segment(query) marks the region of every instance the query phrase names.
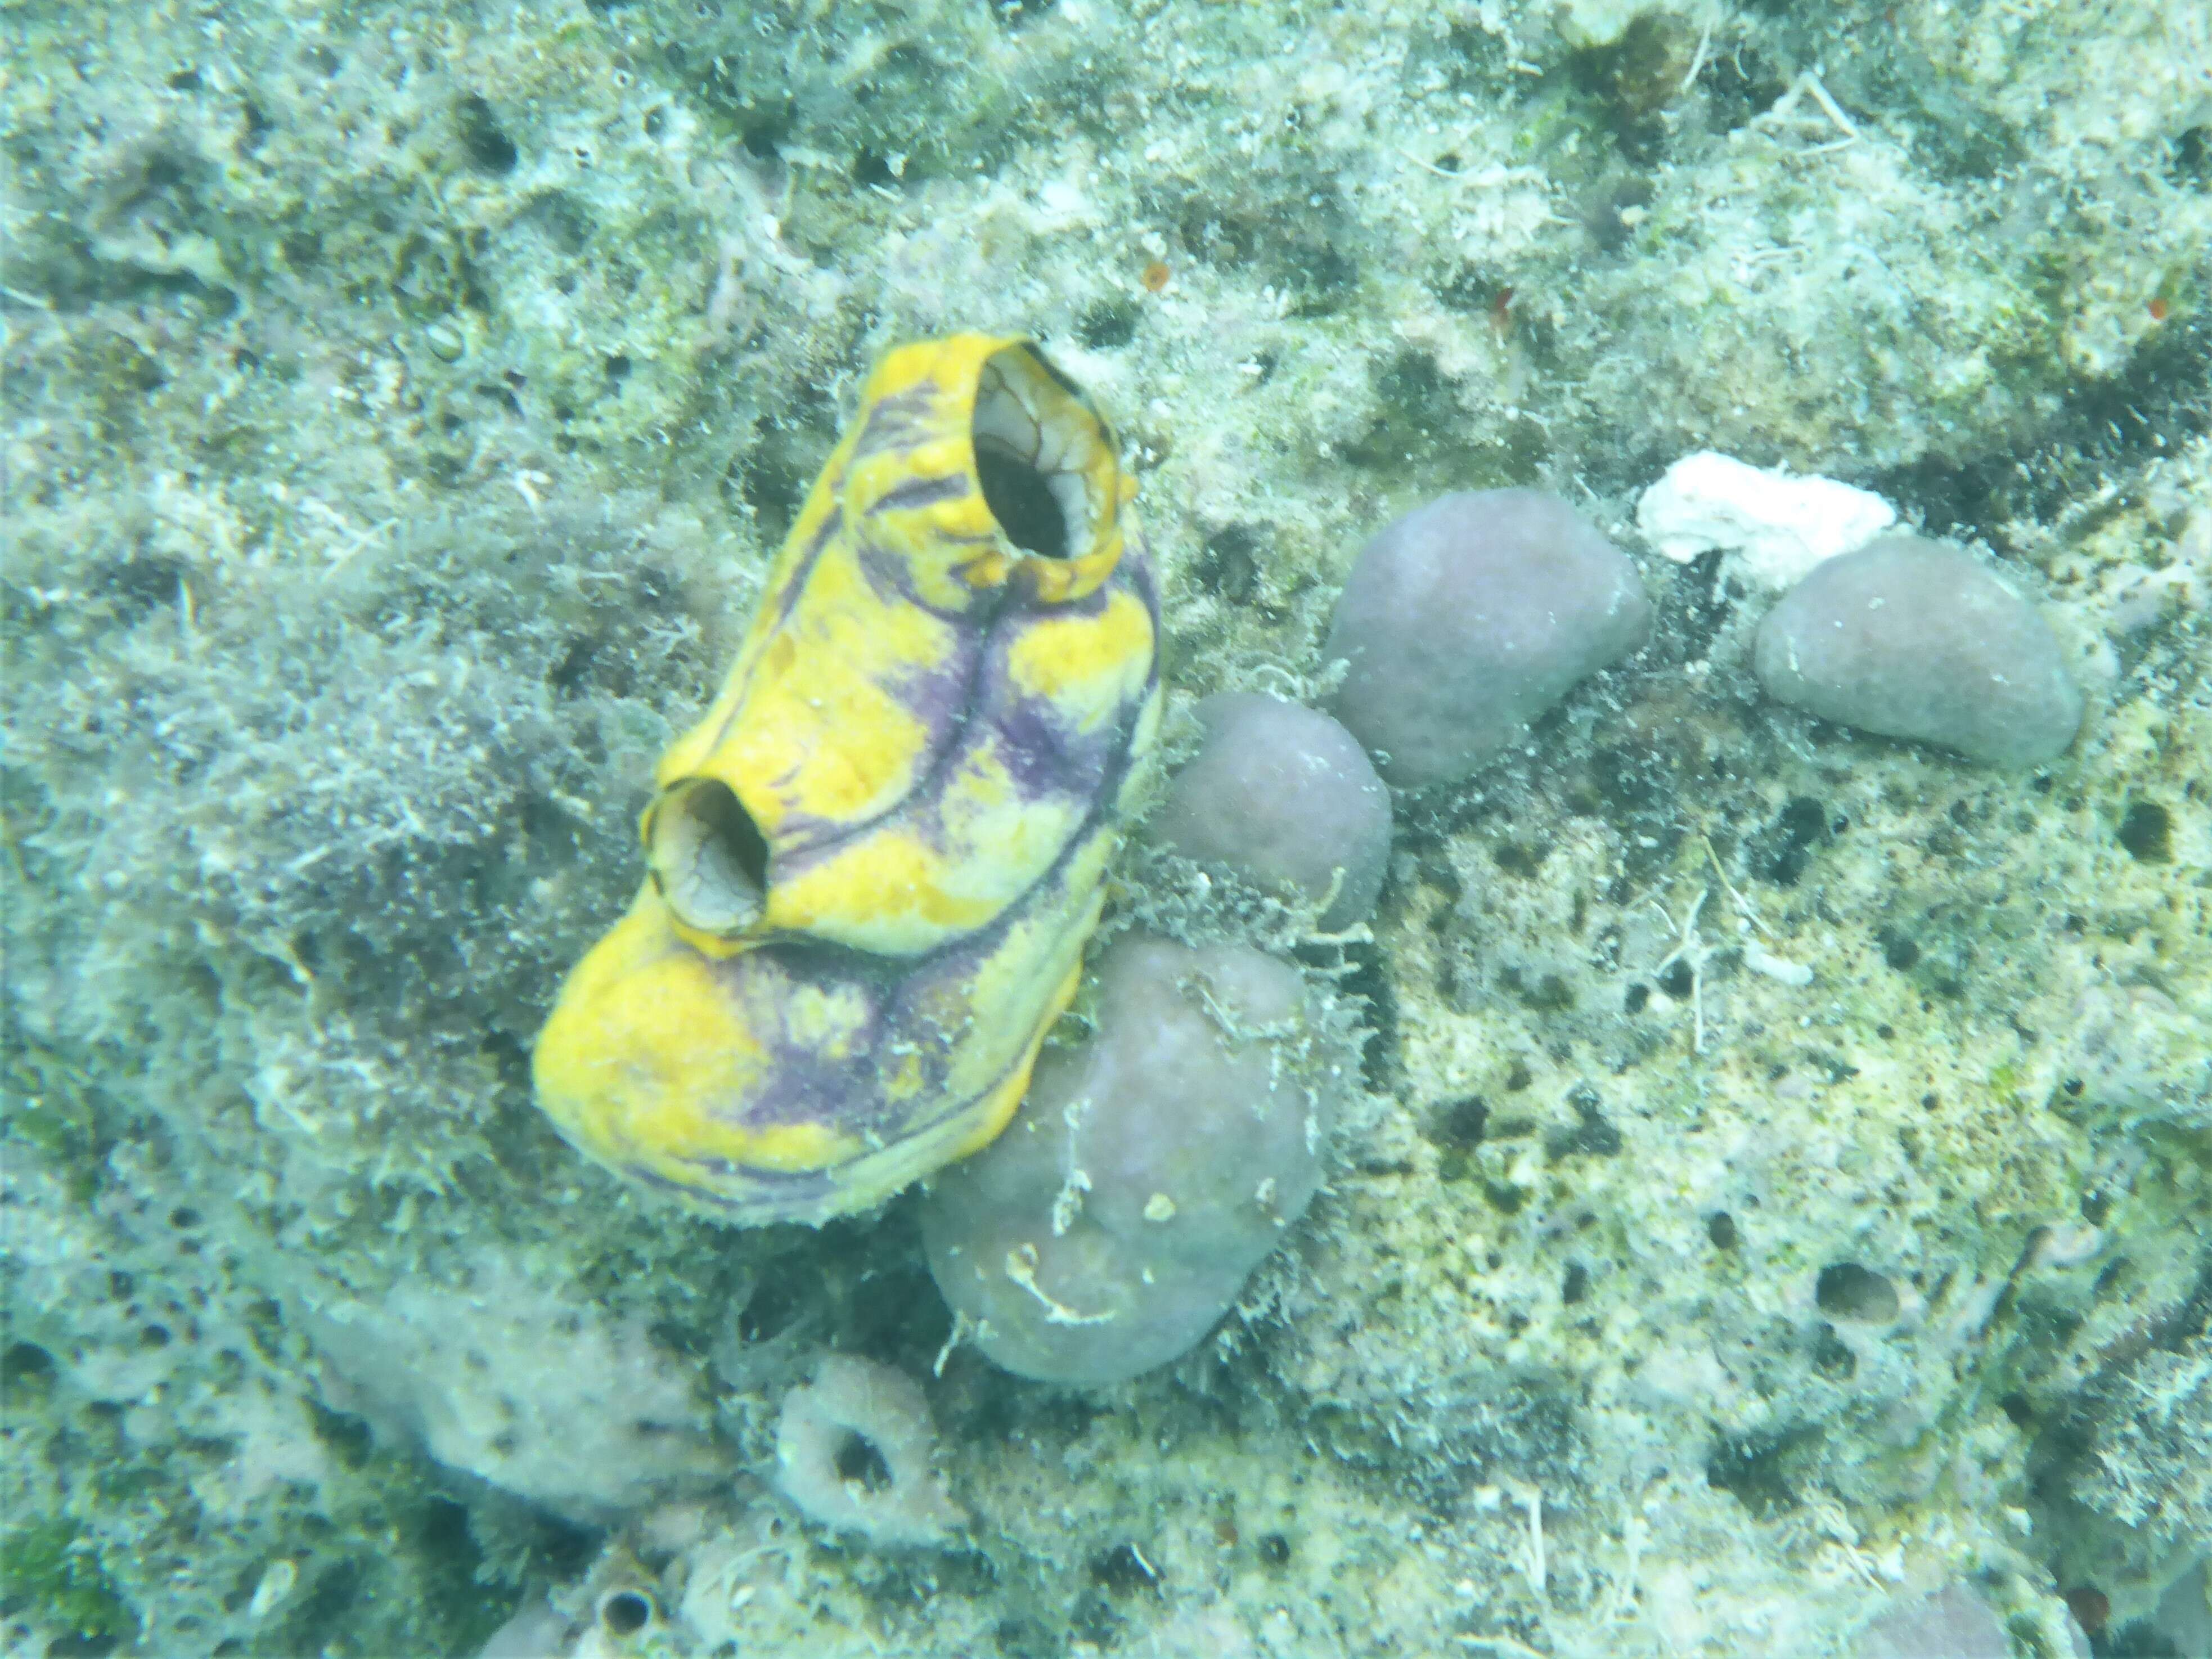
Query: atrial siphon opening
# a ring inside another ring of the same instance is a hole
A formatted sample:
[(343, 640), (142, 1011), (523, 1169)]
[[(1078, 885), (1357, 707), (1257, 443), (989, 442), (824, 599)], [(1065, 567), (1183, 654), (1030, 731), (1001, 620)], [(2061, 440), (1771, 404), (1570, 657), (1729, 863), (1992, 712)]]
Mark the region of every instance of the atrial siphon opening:
[(1088, 553), (1097, 534), (1102, 504), (1092, 501), (1085, 471), (1109, 440), (1101, 423), (1062, 378), (1028, 345), (1003, 349), (985, 362), (970, 427), (976, 467), (986, 503), (1008, 540), (1025, 553), (1057, 560)]
[(647, 830), (648, 860), (656, 885), (678, 921), (702, 932), (723, 934), (737, 933), (757, 921), (765, 906), (769, 847), (753, 820), (730, 787), (713, 778), (690, 778), (672, 786), (653, 806)]

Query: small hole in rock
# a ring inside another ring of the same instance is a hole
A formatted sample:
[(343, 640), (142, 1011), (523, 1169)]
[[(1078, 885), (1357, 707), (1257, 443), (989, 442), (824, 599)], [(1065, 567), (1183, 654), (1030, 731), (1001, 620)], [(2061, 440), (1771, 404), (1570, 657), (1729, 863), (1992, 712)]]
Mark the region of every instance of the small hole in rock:
[(790, 119), (787, 112), (778, 112), (743, 128), (739, 139), (747, 154), (758, 160), (774, 160), (790, 136)]
[(1109, 299), (1093, 303), (1077, 322), (1077, 337), (1085, 347), (1094, 349), (1110, 349), (1127, 344), (1133, 337), (1139, 319), (1138, 307), (1125, 301)]
[(1739, 1230), (1731, 1215), (1725, 1212), (1714, 1213), (1708, 1220), (1707, 1230), (1710, 1239), (1716, 1247), (1724, 1249), (1733, 1249), (1738, 1244), (1740, 1237)]
[(1556, 1127), (1546, 1134), (1546, 1155), (1554, 1160), (1580, 1154), (1608, 1157), (1619, 1154), (1625, 1142), (1620, 1132), (1592, 1105), (1576, 1103), (1580, 1121), (1571, 1127)]
[(1896, 1320), (1902, 1304), (1894, 1286), (1886, 1277), (1852, 1261), (1824, 1267), (1816, 1279), (1816, 1303), (1822, 1311), (1836, 1317), (1864, 1322), (1887, 1323)]
[(1489, 1115), (1487, 1104), (1480, 1097), (1468, 1097), (1439, 1109), (1432, 1121), (1432, 1136), (1440, 1143), (1461, 1148), (1474, 1147), (1482, 1140)]
[(1147, 1560), (1133, 1545), (1126, 1542), (1092, 1555), (1089, 1564), (1089, 1574), (1093, 1582), (1116, 1596), (1157, 1586), (1158, 1577)]
[(374, 1431), (365, 1419), (330, 1409), (312, 1400), (305, 1402), (312, 1427), (317, 1437), (347, 1468), (358, 1469), (366, 1465), (374, 1449)]
[(1706, 1461), (1705, 1474), (1711, 1486), (1731, 1492), (1754, 1515), (1767, 1519), (1796, 1507), (1800, 1503), (1791, 1476), (1790, 1456), (1802, 1437), (1787, 1434), (1771, 1436), (1748, 1434), (1723, 1437)]
[(1579, 1303), (1587, 1293), (1589, 1276), (1587, 1269), (1580, 1264), (1571, 1264), (1566, 1272), (1562, 1287), (1562, 1301), (1570, 1304)]
[(1754, 838), (1749, 851), (1755, 872), (1777, 885), (1794, 885), (1804, 872), (1811, 854), (1828, 832), (1828, 814), (1821, 801), (1802, 796), (1790, 799), (1771, 827)]
[(754, 1289), (738, 1315), (738, 1332), (744, 1342), (760, 1342), (772, 1340), (785, 1332), (797, 1318), (802, 1309), (801, 1298), (793, 1288), (780, 1280), (770, 1280)]
[(2118, 837), (2124, 849), (2139, 862), (2165, 864), (2172, 860), (2172, 816), (2165, 807), (2154, 802), (2139, 801), (2130, 804), (2118, 830)]
[(518, 163), (519, 153), (510, 137), (501, 129), (491, 105), (482, 95), (471, 94), (462, 100), (456, 115), (462, 143), (471, 164), (481, 171), (500, 175), (511, 172)]
[(838, 1447), (834, 1462), (838, 1477), (848, 1484), (858, 1484), (865, 1492), (875, 1493), (886, 1490), (893, 1484), (893, 1475), (886, 1461), (876, 1445), (865, 1436), (849, 1430)]
[(1813, 1362), (1816, 1371), (1832, 1381), (1845, 1381), (1855, 1376), (1857, 1365), (1856, 1357), (1836, 1334), (1832, 1327), (1824, 1326), (1814, 1346)]
[(1231, 604), (1242, 604), (1251, 599), (1257, 589), (1261, 539), (1252, 528), (1240, 524), (1231, 524), (1209, 536), (1194, 567), (1193, 574), (1199, 585)]
[(1908, 970), (1917, 963), (1921, 953), (1918, 946), (1913, 939), (1893, 928), (1884, 927), (1877, 931), (1876, 941), (1882, 950), (1885, 963), (1892, 969), (1901, 972)]
[(26, 1382), (42, 1382), (52, 1377), (56, 1370), (55, 1362), (46, 1350), (30, 1341), (16, 1341), (0, 1354), (0, 1388)]
[(2084, 1585), (2068, 1589), (2063, 1594), (2063, 1598), (2075, 1620), (2083, 1632), (2094, 1638), (2103, 1636), (2110, 1617), (2110, 1602), (2106, 1594), (2094, 1587)]
[(600, 1602), (599, 1613), (601, 1624), (611, 1635), (626, 1638), (638, 1632), (652, 1621), (654, 1613), (653, 1600), (644, 1593), (634, 1590), (622, 1590), (609, 1595)]

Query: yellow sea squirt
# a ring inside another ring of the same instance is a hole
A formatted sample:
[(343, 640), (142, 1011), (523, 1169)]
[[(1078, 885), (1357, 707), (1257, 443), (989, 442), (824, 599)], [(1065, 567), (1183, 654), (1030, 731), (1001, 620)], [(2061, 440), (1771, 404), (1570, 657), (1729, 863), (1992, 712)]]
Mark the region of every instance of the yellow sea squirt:
[(815, 483), (777, 561), (726, 685), (703, 719), (663, 756), (641, 828), (648, 876), (629, 912), (573, 969), (537, 1045), (532, 1068), (539, 1102), (567, 1138), (604, 1164), (743, 1224), (821, 1219), (863, 1209), (996, 1136), (1018, 1104), (1043, 1036), (1073, 995), (1121, 813), (1158, 728), (1158, 599), (1112, 434), (1080, 392), (1026, 340), (963, 334), (891, 349), (868, 378), (858, 414)]

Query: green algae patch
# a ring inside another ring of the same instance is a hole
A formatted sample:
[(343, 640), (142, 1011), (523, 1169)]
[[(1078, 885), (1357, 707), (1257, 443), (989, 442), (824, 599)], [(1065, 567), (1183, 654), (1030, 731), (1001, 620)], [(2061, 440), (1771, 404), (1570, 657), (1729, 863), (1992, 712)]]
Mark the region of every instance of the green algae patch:
[(67, 1520), (52, 1516), (0, 1536), (0, 1602), (11, 1613), (30, 1613), (43, 1623), (73, 1632), (82, 1641), (118, 1644), (136, 1636), (139, 1623), (120, 1595), (97, 1553)]

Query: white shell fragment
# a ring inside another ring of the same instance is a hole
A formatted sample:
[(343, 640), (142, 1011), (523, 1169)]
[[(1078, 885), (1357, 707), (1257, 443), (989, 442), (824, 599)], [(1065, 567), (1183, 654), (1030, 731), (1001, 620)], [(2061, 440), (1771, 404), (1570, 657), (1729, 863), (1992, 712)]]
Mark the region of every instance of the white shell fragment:
[(1785, 591), (1826, 559), (1857, 549), (1896, 522), (1895, 509), (1877, 495), (1827, 478), (1759, 469), (1716, 452), (1698, 452), (1674, 463), (1640, 498), (1637, 509), (1638, 527), (1653, 548), (1675, 562), (1687, 562), (1711, 549), (1725, 552), (1731, 569), (1771, 593)]
[(1742, 952), (1745, 965), (1756, 972), (1789, 986), (1802, 988), (1811, 984), (1814, 977), (1814, 970), (1809, 965), (1775, 955), (1753, 938), (1746, 937)]

